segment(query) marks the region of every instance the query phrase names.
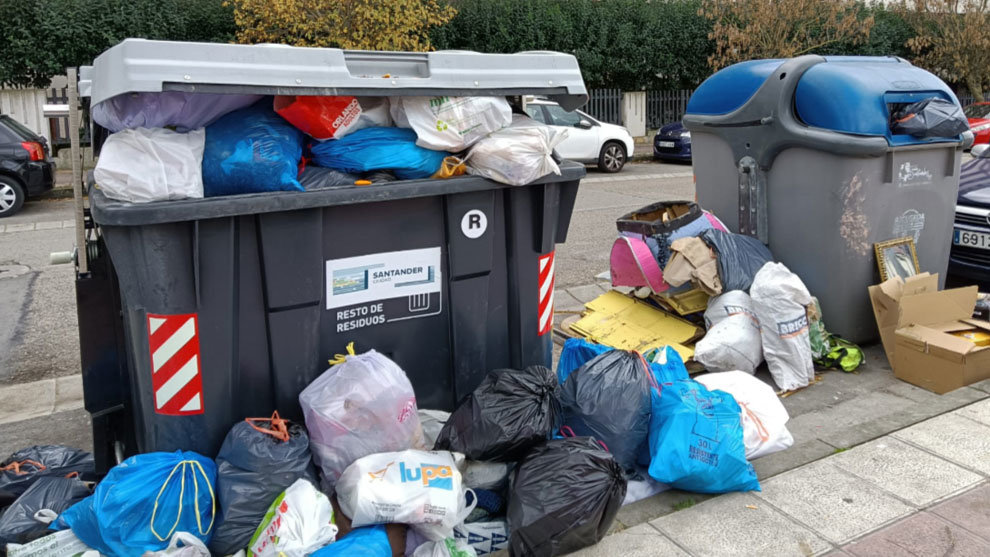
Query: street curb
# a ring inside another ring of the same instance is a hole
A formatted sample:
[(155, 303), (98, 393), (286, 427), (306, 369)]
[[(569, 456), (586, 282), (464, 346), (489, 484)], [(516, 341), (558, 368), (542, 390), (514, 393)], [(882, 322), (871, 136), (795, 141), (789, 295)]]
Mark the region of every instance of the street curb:
[(74, 194), (72, 187), (56, 187), (36, 197), (36, 199), (51, 200), (55, 200), (73, 198)]

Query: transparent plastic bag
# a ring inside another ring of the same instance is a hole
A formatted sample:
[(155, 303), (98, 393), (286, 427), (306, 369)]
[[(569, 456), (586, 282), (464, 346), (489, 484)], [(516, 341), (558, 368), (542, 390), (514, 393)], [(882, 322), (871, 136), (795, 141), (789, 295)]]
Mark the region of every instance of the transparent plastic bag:
[(746, 454), (747, 459), (753, 459), (786, 449), (793, 445), (794, 439), (785, 426), (790, 417), (779, 398), (768, 384), (746, 373), (739, 371), (703, 374), (696, 377), (696, 381), (712, 391), (719, 390), (731, 394), (742, 410), (741, 416)]
[(339, 529), (334, 523), (333, 509), (329, 499), (307, 480), (298, 479), (278, 497), (272, 503), (249, 543), (249, 554), (255, 557), (306, 557), (320, 548), (333, 543)]
[(489, 134), (507, 126), (512, 122), (511, 107), (505, 97), (391, 97), (390, 102), (390, 109), (393, 119), (398, 126), (412, 128), (418, 137), (416, 144), (429, 149), (456, 152), (466, 149)]
[(513, 185), (523, 185), (531, 183), (548, 174), (560, 175), (560, 168), (553, 159), (553, 150), (567, 135), (566, 131), (543, 125), (523, 116), (514, 115), (510, 126), (490, 134), (476, 143), (465, 158), (468, 173), (485, 177), (501, 183)]
[(180, 133), (161, 128), (138, 128), (124, 130), (110, 135), (104, 143), (94, 171), (97, 187), (109, 198), (125, 202), (138, 203), (204, 197), (202, 166), (206, 133), (203, 129)]
[(303, 390), (299, 397), (309, 434), (314, 461), (322, 470), (327, 487), (332, 487), (347, 467), (360, 458), (371, 454), (425, 448), (422, 430), (418, 415), (414, 390), (403, 370), (388, 358), (373, 349), (363, 354), (347, 356), (344, 362), (331, 367)]

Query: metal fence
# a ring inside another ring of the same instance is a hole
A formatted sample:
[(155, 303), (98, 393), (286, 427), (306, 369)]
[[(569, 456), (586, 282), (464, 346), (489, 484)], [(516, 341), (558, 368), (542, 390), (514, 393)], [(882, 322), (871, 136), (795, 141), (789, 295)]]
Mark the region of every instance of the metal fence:
[(593, 89), (589, 91), (589, 101), (583, 110), (598, 120), (614, 124), (622, 125), (622, 116), (621, 111), (623, 94), (621, 89)]
[(664, 90), (662, 91), (647, 91), (646, 122), (648, 129), (658, 129), (666, 124), (682, 120), (687, 104), (693, 90)]

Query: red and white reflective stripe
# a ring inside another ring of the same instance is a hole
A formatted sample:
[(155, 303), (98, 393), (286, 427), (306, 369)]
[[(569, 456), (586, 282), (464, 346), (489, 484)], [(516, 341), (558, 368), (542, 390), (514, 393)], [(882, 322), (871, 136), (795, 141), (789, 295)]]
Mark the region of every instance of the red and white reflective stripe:
[(155, 411), (160, 414), (178, 416), (200, 414), (204, 413), (197, 314), (163, 315), (148, 314), (148, 329)]
[(556, 252), (552, 251), (539, 257), (539, 274), (538, 333), (541, 336), (552, 331), (553, 323), (553, 310), (554, 288), (555, 277), (554, 275), (555, 253)]

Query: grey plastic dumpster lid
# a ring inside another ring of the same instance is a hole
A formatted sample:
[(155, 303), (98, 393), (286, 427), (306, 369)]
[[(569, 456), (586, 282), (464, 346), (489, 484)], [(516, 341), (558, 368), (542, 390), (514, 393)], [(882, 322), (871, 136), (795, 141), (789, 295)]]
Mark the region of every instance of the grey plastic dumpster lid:
[(436, 95), (476, 96), (495, 95), (545, 95), (555, 100), (567, 111), (585, 105), (588, 96), (576, 58), (569, 54), (542, 51), (511, 54), (486, 54), (466, 51), (396, 52), (348, 51), (330, 48), (307, 48), (273, 44), (245, 45), (126, 39), (98, 56), (92, 65), (80, 69), (80, 94), (95, 104), (124, 93), (169, 91), (306, 95), (353, 95), (357, 96)]

